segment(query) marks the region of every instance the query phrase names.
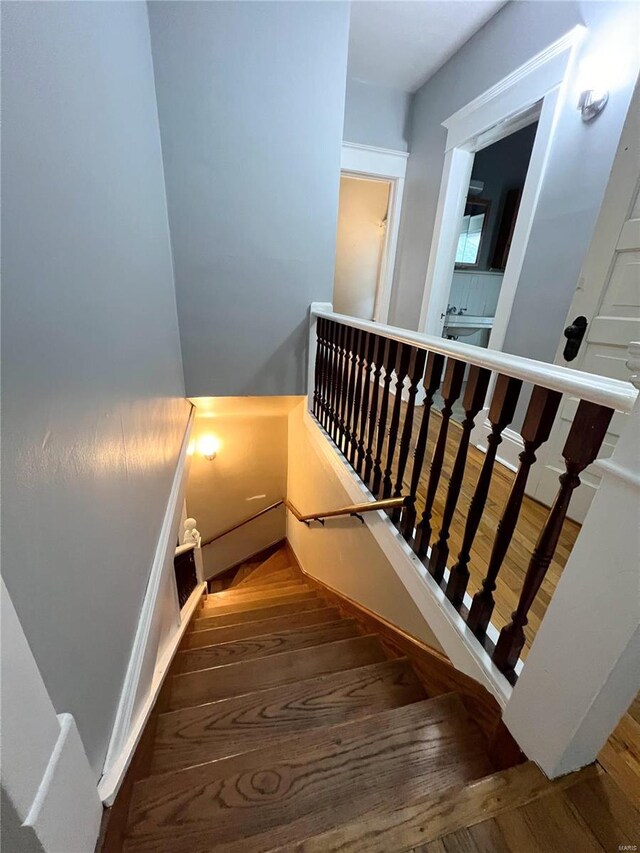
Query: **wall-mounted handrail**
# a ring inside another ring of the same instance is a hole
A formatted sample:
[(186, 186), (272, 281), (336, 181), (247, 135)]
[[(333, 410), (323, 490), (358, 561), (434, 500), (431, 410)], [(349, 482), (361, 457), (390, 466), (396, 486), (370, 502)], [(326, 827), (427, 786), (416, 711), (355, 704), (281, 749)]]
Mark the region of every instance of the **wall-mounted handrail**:
[(389, 510), (406, 506), (409, 498), (405, 497), (392, 498), (350, 505), (332, 510), (304, 515), (287, 499), (281, 499), (202, 542), (202, 548), (234, 531), (278, 507), (284, 505), (289, 509), (298, 521), (308, 524), (312, 521), (318, 521), (323, 523), (324, 519), (346, 516), (359, 517), (365, 513), (380, 510)]
[(453, 341), (446, 339), (360, 319), (329, 311), (317, 304), (311, 304), (311, 317), (322, 318), (397, 342), (447, 356), (518, 379), (629, 414), (639, 393), (631, 383), (502, 352)]
[(283, 504), (285, 500), (281, 499), (268, 506), (248, 517), (227, 528), (219, 533), (207, 539), (202, 542), (202, 547), (204, 547), (236, 530), (276, 508)]

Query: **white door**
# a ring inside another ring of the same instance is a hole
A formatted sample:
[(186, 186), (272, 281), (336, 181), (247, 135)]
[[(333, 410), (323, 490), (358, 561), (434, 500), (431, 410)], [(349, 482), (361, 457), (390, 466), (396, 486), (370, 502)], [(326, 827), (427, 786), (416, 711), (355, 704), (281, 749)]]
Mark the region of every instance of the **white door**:
[[(639, 87), (634, 95), (618, 149), (592, 241), (567, 318), (567, 327), (580, 317), (587, 319), (586, 333), (574, 360), (567, 361), (563, 354), (566, 341), (562, 340), (554, 363), (625, 381), (631, 380), (626, 364), (628, 343), (640, 340), (640, 106)], [(539, 480), (530, 483), (529, 493), (546, 505), (550, 505), (558, 489), (558, 476), (565, 471), (561, 452), (579, 400), (566, 397), (561, 407), (555, 427), (537, 468)], [(574, 493), (569, 514), (577, 521), (583, 521), (600, 479), (596, 471), (587, 469), (581, 477), (583, 485)], [(604, 458), (612, 454), (625, 415), (616, 412), (599, 456)]]

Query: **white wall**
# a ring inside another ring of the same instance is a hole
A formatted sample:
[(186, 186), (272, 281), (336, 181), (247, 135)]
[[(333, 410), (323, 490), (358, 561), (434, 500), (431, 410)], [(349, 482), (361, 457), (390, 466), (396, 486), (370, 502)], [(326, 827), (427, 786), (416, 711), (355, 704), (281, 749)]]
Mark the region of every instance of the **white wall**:
[(401, 151), (409, 150), (412, 95), (407, 92), (351, 78), (347, 82), (344, 122), (344, 141)]
[(389, 182), (351, 178), (343, 175), (340, 180), (340, 188), (333, 303), (336, 312), (369, 320), (373, 317), (381, 256), (385, 240), (387, 224), (383, 224), (387, 213), (390, 188)]
[[(288, 412), (301, 401), (299, 397), (196, 398), (197, 414), (193, 435), (193, 448), (187, 490), (187, 511), (195, 519), (204, 541), (268, 506), (286, 497), (287, 463)], [(205, 577), (209, 578), (285, 537), (286, 533), (284, 509), (277, 508), (202, 549)], [(198, 447), (203, 435), (214, 437), (220, 445), (216, 458), (211, 461), (205, 459)]]
[(177, 296), (187, 391), (191, 396), (304, 394), (306, 318), (311, 301), (330, 300), (332, 289), (346, 70), (349, 8), (346, 2), (150, 2), (149, 9), (176, 278)]
[[(598, 213), (633, 88), (633, 53), (639, 43), (637, 10), (634, 4), (587, 2), (540, 3), (524, 1), (505, 5), (414, 97), (410, 156), (407, 169), (400, 243), (397, 258), (391, 313), (392, 324), (417, 329), (426, 276), (429, 239), (433, 229), (443, 167), (446, 132), (440, 123), (580, 23), (586, 26), (586, 34), (580, 48), (570, 97), (564, 105), (547, 166), (504, 349), (509, 352), (552, 361)], [(580, 89), (602, 85), (611, 88), (611, 99), (603, 114), (591, 125), (583, 124), (576, 106)]]
[[(440, 650), (441, 646), (405, 587), (367, 527), (354, 518), (327, 520), (325, 528), (315, 524), (308, 527), (288, 514), (287, 536), (301, 565), (306, 572), (431, 646)], [(354, 502), (331, 466), (315, 446), (303, 417), (306, 401), (297, 406), (289, 415), (289, 449), (287, 495), (299, 511), (305, 514), (346, 506)]]
[(169, 235), (146, 5), (142, 3), (9, 3), (2, 6), (3, 313), (2, 318), (3, 442), (3, 575), (55, 709), (73, 714), (96, 778), (103, 764), (189, 410), (184, 398)]

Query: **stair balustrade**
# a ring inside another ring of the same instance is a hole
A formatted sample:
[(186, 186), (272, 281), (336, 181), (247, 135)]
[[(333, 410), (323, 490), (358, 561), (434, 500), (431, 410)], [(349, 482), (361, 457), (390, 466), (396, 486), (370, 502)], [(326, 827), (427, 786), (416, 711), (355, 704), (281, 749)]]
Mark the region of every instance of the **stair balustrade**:
[[(615, 410), (630, 413), (637, 393), (632, 385), (541, 362), (335, 314), (326, 306), (311, 306), (316, 337), (310, 398), (314, 416), (376, 499), (407, 494), (404, 505), (388, 509), (392, 521), (502, 673), (514, 685), (528, 617), (554, 557), (573, 494), (586, 467), (596, 460)], [(538, 451), (549, 438), (564, 395), (579, 400), (563, 451), (565, 470), (560, 474), (557, 496), (531, 541), (537, 540), (528, 557), (528, 565), (521, 588), (514, 590), (517, 606), (495, 645), (488, 631), (495, 605), (494, 592), (521, 517), (527, 482)], [(528, 396), (519, 433), (523, 449), (500, 511), (498, 525), (478, 538), (495, 476), (505, 476), (506, 469), (495, 464), (505, 429), (516, 420), (517, 404)], [(480, 418), (486, 418), (486, 451), (470, 490), (468, 464), (473, 432)], [(483, 581), (473, 596), (467, 592), (476, 545), (486, 554)], [(456, 545), (450, 555), (453, 531)], [(439, 414), (434, 402), (441, 397)]]

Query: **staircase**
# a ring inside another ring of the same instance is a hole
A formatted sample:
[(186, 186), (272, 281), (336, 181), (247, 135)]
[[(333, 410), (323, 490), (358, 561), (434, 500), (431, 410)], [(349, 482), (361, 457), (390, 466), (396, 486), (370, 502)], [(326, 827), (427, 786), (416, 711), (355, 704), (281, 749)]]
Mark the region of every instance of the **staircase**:
[(638, 815), (596, 765), (552, 783), (529, 761), (502, 770), (494, 766), (485, 736), (456, 692), (429, 696), (422, 678), (407, 657), (394, 656), (384, 638), (367, 630), (359, 619), (345, 617), (344, 608), (303, 576), (284, 547), (263, 563), (240, 568), (230, 588), (207, 596), (196, 613), (175, 660), (157, 706), (144, 762), (138, 761), (138, 780), (132, 785), (120, 848), (129, 853), (172, 853), (277, 851), (391, 853), (402, 851), (540, 851), (616, 849), (616, 844), (637, 844)]

